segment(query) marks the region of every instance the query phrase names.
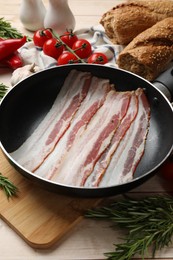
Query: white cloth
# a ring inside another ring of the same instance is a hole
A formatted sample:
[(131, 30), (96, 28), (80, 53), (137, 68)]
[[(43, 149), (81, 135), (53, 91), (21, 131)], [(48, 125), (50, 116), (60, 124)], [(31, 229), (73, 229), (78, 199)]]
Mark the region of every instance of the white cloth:
[[(104, 53), (107, 57), (109, 62), (105, 65), (111, 66), (115, 66), (116, 68), (116, 59), (118, 55), (123, 48), (123, 46), (119, 45), (114, 45), (107, 37), (104, 32), (104, 28), (100, 25), (96, 26), (94, 26), (90, 28), (86, 28), (78, 30), (74, 32), (78, 37), (79, 38), (83, 38), (87, 40), (91, 43), (93, 52), (100, 52)], [(24, 64), (25, 65), (34, 63), (41, 69), (45, 69), (54, 66), (58, 65), (57, 64), (56, 60), (44, 54), (41, 48), (35, 47), (34, 43), (31, 41), (32, 42), (28, 42), (23, 46), (22, 46), (20, 50), (20, 54), (23, 60)]]

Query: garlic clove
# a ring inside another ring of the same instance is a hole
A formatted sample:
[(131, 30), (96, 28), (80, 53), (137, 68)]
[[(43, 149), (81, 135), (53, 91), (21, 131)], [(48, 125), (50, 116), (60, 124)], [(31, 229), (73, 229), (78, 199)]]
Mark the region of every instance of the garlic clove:
[(33, 63), (33, 64), (26, 65), (13, 71), (11, 79), (11, 85), (13, 86), (15, 85), (22, 80), (41, 70), (40, 68)]

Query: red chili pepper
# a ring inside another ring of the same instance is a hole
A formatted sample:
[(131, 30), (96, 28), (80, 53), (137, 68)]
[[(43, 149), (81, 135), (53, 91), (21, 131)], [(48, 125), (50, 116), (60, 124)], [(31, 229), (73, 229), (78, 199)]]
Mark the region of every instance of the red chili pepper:
[(22, 46), (26, 43), (26, 36), (22, 37), (24, 38), (16, 39), (12, 39), (0, 40), (0, 61), (4, 59), (9, 56), (16, 51)]
[(8, 67), (9, 68), (13, 69), (14, 70), (18, 68), (23, 66), (23, 62), (21, 58), (18, 53), (19, 52), (16, 52), (12, 54), (6, 58), (4, 60), (0, 61), (1, 64)]

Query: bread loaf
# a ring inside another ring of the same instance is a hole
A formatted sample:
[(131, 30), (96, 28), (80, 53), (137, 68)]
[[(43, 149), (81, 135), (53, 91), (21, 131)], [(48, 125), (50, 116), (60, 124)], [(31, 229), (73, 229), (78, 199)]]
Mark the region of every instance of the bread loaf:
[(141, 76), (150, 81), (154, 80), (168, 65), (173, 59), (173, 18), (171, 17), (163, 20), (155, 24), (155, 25), (141, 33), (132, 40), (124, 49), (119, 55), (117, 61), (118, 67), (130, 71)]
[(103, 15), (100, 22), (103, 26), (106, 34), (114, 44), (118, 44), (125, 45), (127, 44), (135, 37), (140, 33), (148, 28), (149, 28), (158, 22), (168, 17), (173, 17), (173, 0), (127, 0), (124, 4), (120, 4), (110, 10)]

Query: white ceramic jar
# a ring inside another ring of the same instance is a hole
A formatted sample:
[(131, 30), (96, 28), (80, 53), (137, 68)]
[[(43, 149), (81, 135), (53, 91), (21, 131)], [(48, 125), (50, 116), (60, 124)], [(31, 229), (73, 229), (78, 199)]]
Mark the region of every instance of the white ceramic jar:
[(46, 12), (46, 10), (42, 0), (23, 0), (21, 1), (20, 14), (20, 19), (22, 23), (25, 28), (31, 31), (35, 31), (44, 27), (44, 20)]
[(54, 29), (57, 33), (61, 35), (63, 33), (67, 30), (74, 30), (75, 26), (75, 19), (73, 14), (68, 4), (68, 0), (49, 0), (49, 3), (47, 11), (45, 16), (44, 23), (44, 27), (46, 28), (50, 28)]

